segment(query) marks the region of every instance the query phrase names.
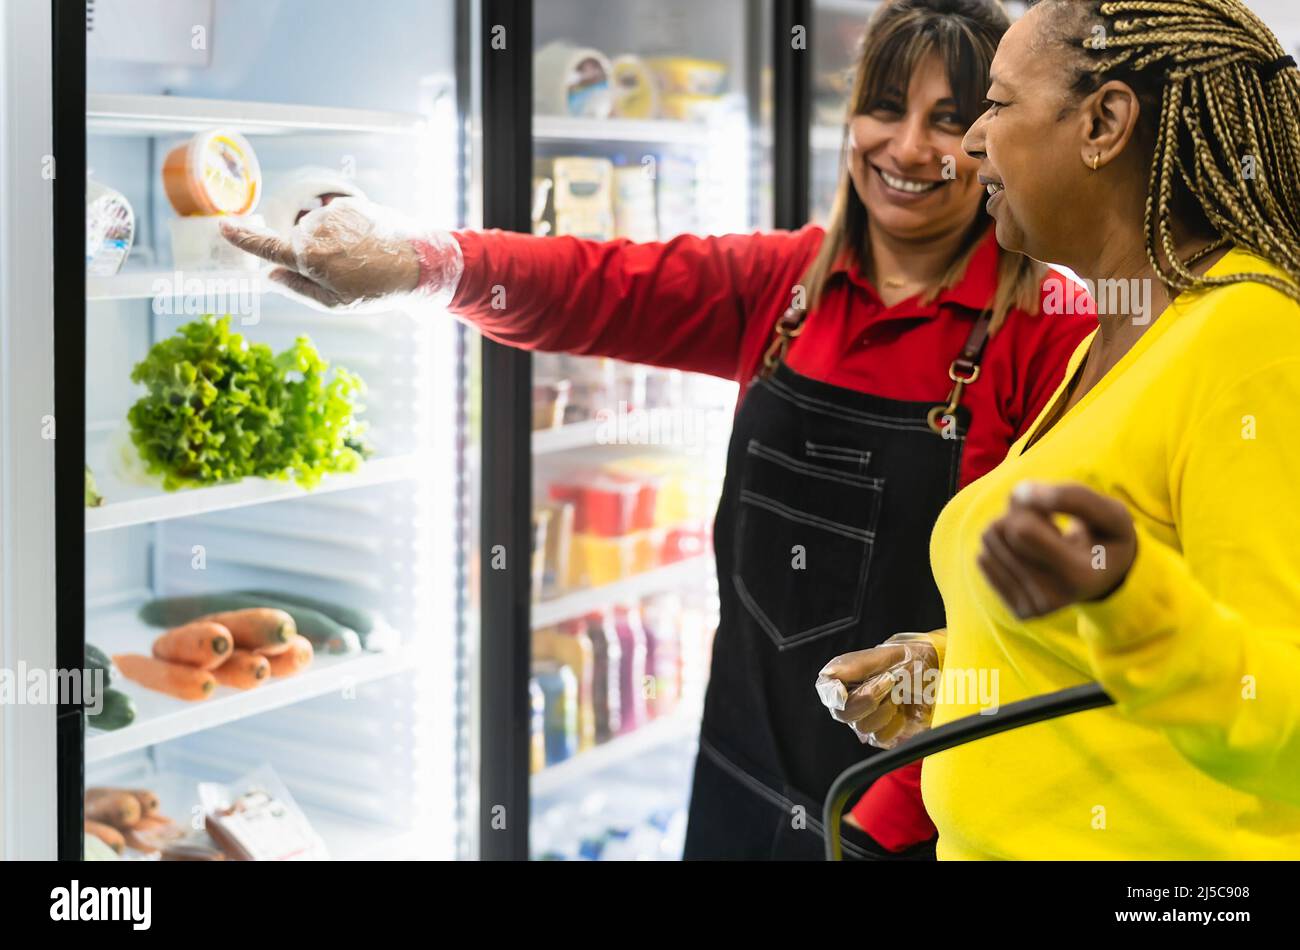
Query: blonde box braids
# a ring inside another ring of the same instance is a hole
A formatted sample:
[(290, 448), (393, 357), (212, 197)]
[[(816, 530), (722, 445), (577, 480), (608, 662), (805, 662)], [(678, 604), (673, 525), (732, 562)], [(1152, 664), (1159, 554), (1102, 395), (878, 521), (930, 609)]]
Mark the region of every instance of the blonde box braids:
[[(1146, 251), (1155, 273), (1170, 289), (1199, 289), (1250, 280), (1271, 286), (1300, 303), (1300, 72), (1270, 30), (1240, 0), (1040, 0), (1043, 7), (1064, 8), (1077, 14), (1065, 31), (1065, 41), (1083, 51), (1086, 61), (1076, 79), (1075, 90), (1086, 94), (1112, 79), (1122, 79), (1160, 99), (1145, 215)], [(1211, 278), (1195, 276), (1188, 267), (1213, 250), (1232, 245), (1249, 251), (1275, 264), (1287, 277), (1253, 273)], [(1174, 226), (1178, 212), (1204, 221), (1218, 236), (1209, 247), (1185, 262), (1176, 253)]]

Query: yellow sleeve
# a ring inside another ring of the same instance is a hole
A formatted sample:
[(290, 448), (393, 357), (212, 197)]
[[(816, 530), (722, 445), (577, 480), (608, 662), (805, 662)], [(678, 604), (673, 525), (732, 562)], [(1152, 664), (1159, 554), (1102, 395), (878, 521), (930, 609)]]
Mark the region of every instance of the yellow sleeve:
[[(1163, 729), (1183, 756), (1215, 779), (1261, 796), (1300, 804), (1300, 434), (1295, 430), (1300, 404), (1300, 359), (1290, 357), (1264, 366), (1224, 390), (1197, 420), (1170, 458), (1170, 487), (1181, 553), (1162, 543), (1139, 525), (1136, 559), (1122, 585), (1105, 600), (1079, 606), (1079, 632), (1088, 647), (1094, 673), (1127, 716)], [(1211, 366), (1188, 371), (1214, 372)]]

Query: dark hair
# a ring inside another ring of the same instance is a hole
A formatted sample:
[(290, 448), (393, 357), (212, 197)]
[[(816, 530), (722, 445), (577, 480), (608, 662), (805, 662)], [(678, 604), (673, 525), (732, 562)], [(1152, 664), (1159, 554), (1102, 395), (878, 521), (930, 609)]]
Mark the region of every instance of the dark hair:
[[(927, 56), (935, 55), (944, 63), (959, 115), (968, 127), (984, 112), (982, 103), (987, 92), (990, 66), (998, 44), (1011, 23), (999, 0), (892, 0), (873, 13), (864, 35), (848, 106), (849, 116), (865, 114), (884, 91), (903, 85)], [(841, 177), (822, 249), (804, 278), (803, 284), (808, 290), (810, 310), (818, 304), (833, 265), (846, 253), (852, 254), (861, 268), (867, 264), (867, 212), (846, 169)], [(1040, 301), (1043, 269), (1025, 256), (1002, 250), (997, 294), (993, 305), (995, 329), (1013, 306), (1036, 312)], [(931, 288), (931, 297), (959, 281), (991, 220), (981, 204), (968, 235), (938, 287)]]
[[(1073, 50), (1069, 88), (1075, 97), (1087, 96), (1111, 80), (1128, 84), (1140, 99), (1140, 143), (1152, 153), (1145, 221), (1147, 255), (1155, 272), (1168, 286), (1182, 290), (1253, 280), (1268, 284), (1300, 302), (1300, 73), (1266, 25), (1238, 0), (1039, 0), (1031, 5), (1044, 8), (1043, 29), (1051, 42)], [(1258, 273), (1216, 278), (1196, 277), (1176, 254), (1175, 223), (1208, 235), (1215, 249), (1235, 244), (1277, 265), (1291, 280)]]

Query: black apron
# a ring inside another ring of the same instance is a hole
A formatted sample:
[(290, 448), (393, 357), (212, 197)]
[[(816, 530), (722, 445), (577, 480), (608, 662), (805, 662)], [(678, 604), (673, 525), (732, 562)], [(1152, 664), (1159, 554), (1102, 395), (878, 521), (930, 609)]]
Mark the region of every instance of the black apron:
[[(895, 633), (944, 627), (943, 604), (930, 569), (929, 540), (939, 512), (955, 492), (970, 413), (960, 402), (963, 386), (977, 379), (991, 314), (980, 314), (964, 349), (949, 371), (954, 386), (947, 405), (893, 400), (820, 382), (794, 372), (781, 360), (789, 343), (803, 328), (803, 314), (792, 309), (778, 321), (776, 336), (735, 417), (724, 484), (714, 530), (721, 607), (695, 770), (684, 856), (688, 859), (822, 859), (821, 808), (831, 782), (842, 770), (877, 752), (829, 716), (813, 688), (818, 671), (835, 655), (876, 646)], [(932, 858), (933, 841), (899, 855), (888, 853), (860, 830), (844, 827), (845, 858)]]

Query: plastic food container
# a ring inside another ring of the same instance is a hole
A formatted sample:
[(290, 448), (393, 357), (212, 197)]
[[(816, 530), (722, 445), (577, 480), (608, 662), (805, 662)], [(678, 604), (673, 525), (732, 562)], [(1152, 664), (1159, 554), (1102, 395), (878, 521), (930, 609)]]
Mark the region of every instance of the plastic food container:
[(633, 476), (623, 472), (610, 473), (615, 480), (627, 483), (635, 488), (635, 497), (628, 530), (639, 531), (648, 529), (656, 526), (656, 516), (659, 479), (652, 476)]
[(538, 114), (579, 116), (593, 118), (608, 118), (614, 101), (610, 81), (612, 66), (607, 56), (598, 50), (576, 46), (564, 41), (554, 41), (537, 50), (534, 56), (534, 109)]
[(569, 479), (552, 483), (548, 489), (552, 500), (575, 504), (574, 531), (580, 534), (591, 534), (606, 537), (624, 535), (632, 531), (639, 489), (638, 483), (620, 479), (600, 472), (580, 473)]
[(238, 248), (225, 239), (220, 232), (220, 222), (225, 221), (237, 222), (259, 230), (265, 226), (262, 216), (254, 214), (243, 216), (193, 216), (174, 218), (169, 222), (174, 267), (181, 270), (239, 270), (258, 271), (262, 260)]
[(607, 537), (624, 535), (633, 530), (639, 491), (639, 484), (603, 475), (592, 477), (584, 486), (579, 496), (578, 519), (581, 524), (580, 531)]
[(553, 511), (544, 507), (535, 510), (533, 514), (533, 548), (531, 554), (531, 580), (532, 600), (535, 602), (541, 599), (544, 583), (549, 530)]
[(661, 550), (662, 563), (668, 564), (705, 554), (709, 551), (711, 526), (706, 522), (691, 522), (675, 526), (667, 530)]
[(254, 210), (260, 198), (262, 183), (261, 170), (252, 147), (242, 135), (234, 131), (218, 129), (196, 134), (187, 142), (174, 148), (165, 158), (163, 166), (163, 181), (166, 194), (177, 213), (184, 216), (195, 215), (247, 214)]
[(555, 428), (563, 425), (570, 392), (570, 382), (566, 379), (538, 380), (533, 387), (532, 427), (534, 431)]
[(588, 534), (574, 534), (570, 565), (570, 588), (585, 588), (603, 586), (636, 574), (638, 538), (634, 535), (615, 537), (604, 537)]
[(132, 247), (135, 228), (135, 218), (130, 204), (122, 194), (93, 180), (88, 180), (86, 187), (86, 276), (112, 276), (119, 272)]
[(575, 506), (570, 502), (552, 504), (547, 506), (551, 514), (546, 538), (545, 561), (543, 571), (543, 595), (547, 597), (555, 596), (567, 589), (572, 542)]
[(650, 57), (644, 61), (657, 78), (662, 94), (682, 94), (702, 96), (716, 96), (723, 91), (727, 76), (727, 68), (723, 62), (681, 56)]
[(655, 569), (664, 563), (663, 554), (669, 530), (662, 528), (653, 528), (636, 532), (633, 536), (635, 540), (633, 573), (639, 573)]

